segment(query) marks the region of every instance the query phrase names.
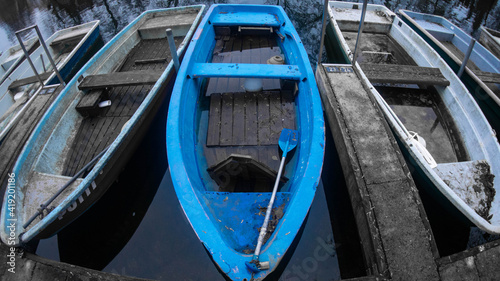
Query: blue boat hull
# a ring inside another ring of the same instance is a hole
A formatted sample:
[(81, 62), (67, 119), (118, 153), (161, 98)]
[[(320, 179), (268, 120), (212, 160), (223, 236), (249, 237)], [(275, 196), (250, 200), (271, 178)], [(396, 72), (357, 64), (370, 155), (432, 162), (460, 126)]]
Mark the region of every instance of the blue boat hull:
[[(306, 52), (292, 24), (281, 7), (249, 5), (213, 5), (201, 23), (188, 49), (172, 94), (167, 121), (167, 152), (173, 183), (180, 203), (191, 225), (219, 270), (232, 280), (261, 280), (278, 268), (285, 254), (290, 254), (293, 243), (307, 215), (319, 182), (323, 161), (325, 139), (323, 115), (318, 91)], [(280, 188), (273, 209), (272, 232), (263, 246), (259, 261), (270, 263), (269, 269), (264, 269), (253, 274), (244, 264), (252, 260), (258, 234), (271, 193), (259, 191), (247, 192), (225, 192), (209, 175), (205, 146), (207, 138), (209, 92), (205, 93), (206, 86), (210, 87), (208, 78), (228, 78), (231, 84), (232, 79), (257, 78), (295, 81), (298, 89), (294, 102), (297, 114), (295, 125), (300, 134), (299, 143), (294, 154), (286, 166), (284, 176), (290, 180)], [(267, 65), (256, 63), (231, 63), (211, 61), (216, 42), (214, 29), (237, 30), (241, 27), (251, 29), (270, 30), (284, 56), (285, 65)]]

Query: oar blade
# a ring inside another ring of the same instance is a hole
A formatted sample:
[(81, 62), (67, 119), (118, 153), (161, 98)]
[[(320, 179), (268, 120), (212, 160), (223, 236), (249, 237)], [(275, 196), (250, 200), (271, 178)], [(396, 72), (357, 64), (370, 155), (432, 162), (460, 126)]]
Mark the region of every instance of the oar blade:
[(281, 132), (279, 140), (279, 145), (282, 151), (283, 151), (283, 155), (286, 155), (286, 153), (292, 150), (297, 145), (298, 141), (299, 134), (297, 130), (293, 130), (285, 128)]

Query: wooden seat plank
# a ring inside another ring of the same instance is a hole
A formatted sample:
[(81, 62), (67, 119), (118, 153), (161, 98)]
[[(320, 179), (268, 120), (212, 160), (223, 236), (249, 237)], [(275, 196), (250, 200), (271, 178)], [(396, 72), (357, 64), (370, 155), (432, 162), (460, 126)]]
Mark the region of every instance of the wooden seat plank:
[(473, 72), (482, 82), (487, 83), (496, 83), (500, 84), (500, 73), (498, 73), (486, 72), (477, 70), (473, 70)]
[(97, 89), (110, 87), (127, 86), (132, 86), (150, 84), (155, 84), (160, 77), (163, 72), (157, 71), (127, 71), (125, 72), (115, 72), (107, 74), (90, 75), (84, 78), (80, 84), (78, 89), (84, 90)]
[(443, 76), (439, 68), (421, 67), (419, 66), (403, 65), (375, 64), (361, 64), (361, 68), (372, 84), (373, 83), (383, 83), (406, 84), (432, 85), (443, 86), (449, 86), (450, 82)]
[[(16, 80), (11, 83), (8, 88), (11, 90), (21, 86), (23, 86), (39, 82), (39, 81), (36, 75), (32, 76)], [(48, 79), (52, 74), (53, 73), (51, 70), (50, 72), (46, 72), (42, 73), (39, 74), (40, 78), (44, 81)]]

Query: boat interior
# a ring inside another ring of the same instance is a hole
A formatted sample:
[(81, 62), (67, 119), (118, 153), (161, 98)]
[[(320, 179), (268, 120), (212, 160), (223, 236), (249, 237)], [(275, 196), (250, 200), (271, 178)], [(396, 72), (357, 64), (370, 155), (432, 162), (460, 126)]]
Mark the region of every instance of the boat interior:
[[(461, 62), (463, 61), (470, 43), (467, 35), (462, 30), (457, 30), (443, 18), (441, 23), (436, 18), (428, 19), (424, 18), (414, 18), (415, 21), (429, 32), (433, 36)], [(495, 61), (499, 61), (492, 55), (487, 53), (488, 51), (478, 43), (474, 46), (474, 50), (466, 66), (475, 74), (498, 96), (500, 96), (500, 84), (497, 76), (492, 73), (500, 73), (500, 65), (495, 65)], [(496, 83), (491, 81), (495, 81), (496, 78)]]
[[(433, 85), (426, 85), (395, 83), (391, 82), (391, 77), (386, 76), (387, 82), (380, 80), (372, 83), (409, 131), (415, 132), (426, 142), (426, 148), (431, 154), (437, 163), (446, 163), (464, 161), (468, 161), (469, 157), (462, 138), (450, 113), (436, 89)], [(358, 61), (363, 69), (374, 64), (382, 64), (398, 66), (404, 65), (417, 66), (417, 64), (407, 52), (393, 39), (389, 33), (372, 33), (365, 31), (362, 36)], [(355, 48), (357, 32), (353, 31), (343, 31), (344, 38), (351, 50)]]
[[(278, 139), (283, 128), (299, 129), (297, 106), (296, 102), (300, 91), (308, 91), (307, 87), (298, 86), (297, 77), (285, 74), (296, 63), (298, 58), (289, 59), (284, 46), (284, 40), (292, 40), (280, 33), (279, 26), (234, 26), (214, 23), (218, 18), (212, 20), (213, 30), (206, 40), (213, 42), (207, 57), (203, 54), (199, 60), (206, 70), (213, 66), (222, 63), (238, 68), (240, 63), (249, 73), (239, 75), (229, 70), (227, 75), (207, 75), (194, 84), (193, 94), (198, 98), (195, 121), (197, 175), (201, 174), (202, 181), (200, 185), (194, 183), (208, 213), (213, 217), (212, 221), (227, 244), (236, 251), (243, 254), (252, 254), (257, 243), (258, 229), (262, 224), (277, 175), (281, 159), (281, 152), (278, 145)], [(271, 236), (283, 216), (296, 188), (292, 179), (297, 171), (297, 164), (301, 144), (288, 154), (275, 200), (265, 241)], [(276, 71), (267, 77), (267, 73), (259, 73), (258, 69)], [(277, 18), (267, 14), (263, 14), (269, 21), (276, 22)], [(187, 135), (193, 134), (187, 131)]]
[[(420, 71), (429, 72), (430, 68), (422, 68), (406, 50), (410, 50), (413, 55), (420, 50), (410, 45), (415, 43), (409, 43), (404, 47), (392, 36), (402, 36), (402, 31), (391, 30), (401, 27), (401, 22), (393, 24), (390, 16), (383, 11), (369, 8), (366, 15), (367, 23), (360, 40), (358, 62), (368, 78), (382, 97), (406, 128), (423, 147), (422, 151), (430, 155), (438, 166), (433, 169), (464, 201), (468, 196), (475, 198), (466, 202), (480, 215), (486, 219), (491, 219), (490, 212), (495, 193), (493, 189), (493, 178), (484, 153), (470, 145), (472, 134), (463, 135), (464, 128), (458, 128), (471, 121), (466, 120), (460, 121), (462, 117), (457, 117), (458, 112), (464, 109), (451, 109), (454, 102), (444, 90), (448, 84), (439, 85), (437, 81), (426, 80)], [(354, 51), (356, 42), (361, 10), (351, 10), (346, 16), (343, 9), (333, 8), (338, 25), (349, 49)], [(476, 197), (468, 195), (463, 183), (467, 181), (474, 182), (484, 192)], [(458, 173), (462, 175), (479, 175), (488, 180), (477, 182), (467, 176), (457, 176)], [(408, 71), (408, 66), (416, 67)], [(439, 71), (437, 76), (443, 75)], [(354, 23), (353, 18), (358, 18)], [(428, 164), (433, 165), (431, 160)], [(351, 16), (357, 13), (356, 17)]]
[[(64, 111), (51, 132), (43, 132), (48, 139), (40, 153), (34, 160), (34, 171), (30, 177), (31, 184), (26, 197), (44, 194), (35, 204), (33, 212), (43, 199), (49, 197), (82, 169), (95, 157), (109, 146), (116, 138), (144, 100), (171, 60), (171, 57), (165, 32), (166, 28), (172, 28), (176, 46), (180, 45), (197, 15), (198, 10), (185, 13), (148, 14), (141, 19), (142, 24), (137, 24), (121, 37), (118, 42), (106, 51), (79, 79), (79, 83), (72, 84), (73, 89), (64, 97), (67, 107)], [(90, 171), (90, 170), (80, 175), (52, 205), (56, 206), (78, 186)], [(69, 208), (70, 212), (78, 204), (78, 200)], [(90, 195), (90, 188), (96, 189), (94, 184), (85, 192)], [(50, 187), (45, 183), (50, 181)]]
[[(205, 93), (201, 98), (203, 107), (199, 130), (199, 147), (203, 154), (208, 172), (213, 180), (208, 186), (208, 190), (234, 192), (271, 192), (273, 187), (281, 159), (278, 142), (282, 128), (295, 129), (295, 82), (276, 79), (230, 78), (207, 78)], [(270, 31), (250, 28), (239, 31), (235, 28), (217, 28), (216, 33), (216, 40), (212, 55), (211, 62), (261, 64), (273, 63), (285, 64), (284, 55), (277, 42), (278, 36)], [(286, 176), (282, 178), (283, 183), (289, 180)]]

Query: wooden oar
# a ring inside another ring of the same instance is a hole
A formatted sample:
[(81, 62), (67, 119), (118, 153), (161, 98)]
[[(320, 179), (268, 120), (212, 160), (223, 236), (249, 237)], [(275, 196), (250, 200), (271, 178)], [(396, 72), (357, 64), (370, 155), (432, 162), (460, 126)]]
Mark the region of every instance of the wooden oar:
[(257, 272), (261, 270), (269, 269), (269, 262), (259, 262), (259, 257), (264, 238), (267, 232), (267, 228), (273, 205), (277, 191), (280, 180), (281, 175), (284, 165), (287, 153), (295, 148), (297, 144), (298, 140), (298, 131), (284, 128), (281, 133), (279, 140), (279, 146), (283, 152), (281, 161), (276, 180), (274, 186), (271, 198), (269, 204), (267, 208), (266, 215), (262, 227), (261, 227), (254, 255), (251, 262), (245, 262), (246, 266), (253, 272)]

